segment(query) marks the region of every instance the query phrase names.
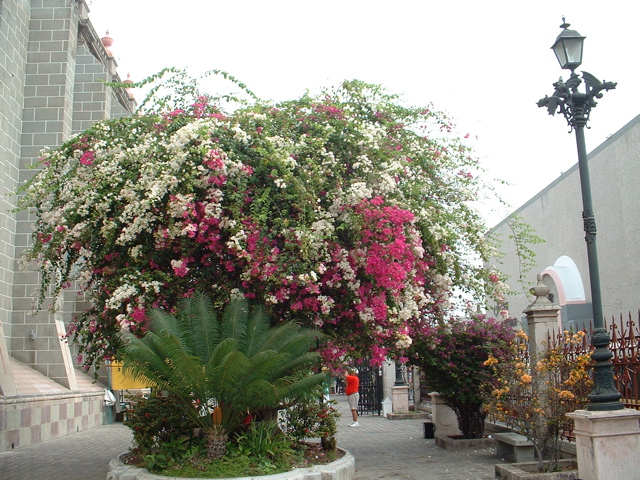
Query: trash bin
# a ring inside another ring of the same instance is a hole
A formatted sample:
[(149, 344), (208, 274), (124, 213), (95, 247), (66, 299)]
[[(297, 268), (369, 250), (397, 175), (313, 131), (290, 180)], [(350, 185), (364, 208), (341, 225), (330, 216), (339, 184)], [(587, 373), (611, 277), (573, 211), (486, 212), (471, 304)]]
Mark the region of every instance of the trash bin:
[(424, 422), (424, 438), (429, 439), (434, 439), (434, 430), (435, 430), (433, 422)]

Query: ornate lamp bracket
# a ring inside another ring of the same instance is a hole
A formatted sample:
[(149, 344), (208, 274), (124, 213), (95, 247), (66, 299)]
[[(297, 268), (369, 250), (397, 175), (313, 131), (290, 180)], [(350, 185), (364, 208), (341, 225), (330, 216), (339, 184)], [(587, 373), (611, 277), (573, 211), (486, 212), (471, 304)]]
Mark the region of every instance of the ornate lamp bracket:
[[(586, 127), (589, 119), (591, 109), (597, 105), (596, 99), (602, 98), (603, 94), (602, 90), (607, 91), (615, 88), (617, 83), (613, 82), (601, 81), (591, 74), (583, 71), (581, 80), (577, 73), (572, 73), (566, 84), (561, 78), (553, 84), (555, 90), (552, 96), (546, 96), (537, 102), (538, 107), (546, 107), (549, 114), (553, 116), (557, 113), (562, 113), (570, 127), (570, 132), (577, 126)], [(578, 88), (584, 82), (587, 93), (581, 93)]]

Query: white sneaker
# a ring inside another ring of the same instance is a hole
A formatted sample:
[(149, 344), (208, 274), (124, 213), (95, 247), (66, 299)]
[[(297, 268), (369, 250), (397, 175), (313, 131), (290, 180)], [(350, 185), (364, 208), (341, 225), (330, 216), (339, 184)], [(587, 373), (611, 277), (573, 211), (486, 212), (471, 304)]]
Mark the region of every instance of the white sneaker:
[(349, 425), (351, 427), (358, 427), (360, 426), (358, 421), (355, 422)]

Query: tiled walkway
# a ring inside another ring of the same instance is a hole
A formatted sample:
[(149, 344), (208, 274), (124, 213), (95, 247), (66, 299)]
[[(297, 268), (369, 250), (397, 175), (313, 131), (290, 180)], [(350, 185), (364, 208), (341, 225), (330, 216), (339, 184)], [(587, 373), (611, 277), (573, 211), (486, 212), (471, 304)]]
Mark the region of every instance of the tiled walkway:
[[(453, 452), (435, 446), (434, 440), (423, 438), (423, 420), (391, 420), (378, 416), (364, 416), (360, 418), (360, 428), (349, 428), (350, 417), (344, 396), (337, 396), (339, 406), (343, 415), (339, 422), (338, 435), (338, 446), (351, 452), (356, 460), (356, 480), (494, 480), (494, 465), (501, 462), (491, 449)], [(0, 480), (105, 480), (109, 461), (128, 449), (131, 441), (130, 430), (120, 423), (84, 431), (36, 445), (0, 453)]]

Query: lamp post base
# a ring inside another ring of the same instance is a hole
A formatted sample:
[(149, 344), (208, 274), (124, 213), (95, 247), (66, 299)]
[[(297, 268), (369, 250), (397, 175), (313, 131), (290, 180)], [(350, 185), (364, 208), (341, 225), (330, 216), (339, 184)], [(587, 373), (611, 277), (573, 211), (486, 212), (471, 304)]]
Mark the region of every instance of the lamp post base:
[(637, 478), (638, 470), (640, 463), (640, 412), (633, 409), (624, 409), (610, 412), (578, 410), (567, 415), (575, 421), (574, 432), (576, 436), (576, 442), (579, 476), (582, 480), (612, 480)]

